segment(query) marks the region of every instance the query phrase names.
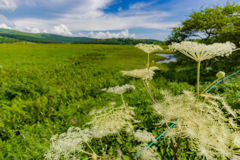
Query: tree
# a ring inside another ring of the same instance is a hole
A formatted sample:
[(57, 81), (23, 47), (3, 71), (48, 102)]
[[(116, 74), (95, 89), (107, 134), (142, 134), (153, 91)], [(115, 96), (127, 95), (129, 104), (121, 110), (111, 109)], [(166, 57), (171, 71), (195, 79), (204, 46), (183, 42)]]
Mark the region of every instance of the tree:
[[(191, 15), (189, 15), (190, 18), (182, 22), (180, 26), (171, 28), (173, 29), (172, 35), (170, 36), (169, 37), (167, 41), (174, 41), (177, 39), (181, 39), (185, 40), (190, 37), (199, 37), (203, 43), (207, 44), (211, 44), (215, 42), (223, 42), (230, 41), (234, 43), (239, 47), (240, 36), (240, 6), (235, 3), (235, 2), (232, 4), (228, 1), (224, 7), (220, 6), (213, 6), (213, 8), (206, 8), (198, 12), (194, 11)], [(201, 34), (205, 34), (205, 38), (202, 38)]]

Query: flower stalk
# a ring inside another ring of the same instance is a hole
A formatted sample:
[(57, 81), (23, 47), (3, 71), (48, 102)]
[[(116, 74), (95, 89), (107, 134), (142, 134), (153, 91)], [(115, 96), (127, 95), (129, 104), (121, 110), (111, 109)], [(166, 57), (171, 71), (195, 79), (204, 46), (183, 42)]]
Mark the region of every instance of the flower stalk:
[(197, 99), (199, 96), (199, 88), (200, 74), (200, 63), (202, 62), (198, 61), (197, 70)]
[(134, 159), (127, 147), (124, 142), (119, 132), (118, 131), (118, 135), (122, 142), (128, 153), (132, 160), (133, 159)]
[(150, 97), (153, 101), (154, 103), (158, 103), (157, 102), (153, 97), (151, 93), (146, 86), (144, 80), (143, 81), (144, 87), (145, 87)]

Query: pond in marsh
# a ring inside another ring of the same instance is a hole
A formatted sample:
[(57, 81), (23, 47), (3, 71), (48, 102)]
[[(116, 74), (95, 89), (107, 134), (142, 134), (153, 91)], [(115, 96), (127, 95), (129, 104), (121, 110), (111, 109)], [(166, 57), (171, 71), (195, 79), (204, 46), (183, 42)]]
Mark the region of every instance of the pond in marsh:
[(177, 61), (177, 57), (176, 59), (175, 54), (161, 54), (163, 53), (159, 54), (161, 53), (156, 53), (156, 55), (163, 56), (167, 58), (165, 60), (156, 62), (157, 63), (163, 63), (176, 62)]

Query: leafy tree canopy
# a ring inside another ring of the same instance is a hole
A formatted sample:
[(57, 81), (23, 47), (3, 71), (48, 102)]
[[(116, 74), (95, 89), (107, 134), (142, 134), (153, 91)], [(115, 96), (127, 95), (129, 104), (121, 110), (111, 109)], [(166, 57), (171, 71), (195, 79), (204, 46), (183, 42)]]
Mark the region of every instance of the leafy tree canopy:
[[(216, 42), (223, 42), (230, 41), (234, 43), (239, 46), (240, 36), (240, 28), (239, 30), (240, 24), (240, 5), (237, 5), (234, 1), (233, 3), (227, 2), (225, 6), (222, 6), (224, 7), (218, 5), (211, 8), (200, 9), (200, 11), (199, 12), (193, 11), (193, 12), (189, 17), (187, 20), (181, 22), (181, 26), (171, 28), (173, 29), (171, 36), (169, 36), (167, 41), (168, 43), (173, 42), (179, 42), (176, 40), (185, 40), (190, 37), (199, 37), (203, 43), (210, 44)], [(201, 36), (203, 34), (206, 36)]]

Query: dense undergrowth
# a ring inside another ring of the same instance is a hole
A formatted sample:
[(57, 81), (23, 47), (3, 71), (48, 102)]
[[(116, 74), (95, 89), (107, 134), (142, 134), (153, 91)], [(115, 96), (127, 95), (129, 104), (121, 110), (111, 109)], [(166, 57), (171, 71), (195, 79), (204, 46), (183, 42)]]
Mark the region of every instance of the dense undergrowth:
[[(71, 62), (56, 66), (47, 68), (36, 65), (26, 67), (10, 68), (0, 68), (0, 132), (0, 159), (43, 159), (43, 154), (49, 150), (51, 136), (55, 134), (60, 134), (67, 131), (70, 126), (77, 126), (84, 130), (86, 122), (90, 121), (88, 114), (93, 108), (99, 109), (105, 106), (108, 106), (108, 102), (115, 101), (117, 106), (121, 105), (121, 97), (114, 94), (102, 92), (101, 89), (127, 84), (133, 84), (137, 90), (124, 94), (124, 99), (129, 106), (135, 107), (135, 119), (143, 122), (135, 125), (135, 129), (147, 130), (152, 133), (156, 137), (163, 132), (165, 128), (159, 128), (153, 125), (160, 118), (153, 114), (151, 109), (146, 106), (153, 104), (145, 89), (142, 81), (134, 78), (124, 76), (119, 72), (126, 69), (122, 66), (110, 66), (104, 63), (108, 58), (100, 51), (70, 58)], [(196, 63), (188, 58), (178, 54), (179, 59), (177, 63), (168, 63), (168, 70), (162, 70), (156, 71), (153, 82), (157, 99), (161, 100), (163, 96), (160, 92), (161, 89), (170, 89), (174, 95), (178, 95), (182, 94), (183, 89), (196, 91)], [(225, 71), (227, 75), (239, 70), (239, 52), (230, 56), (230, 60), (218, 58), (218, 60), (213, 60), (210, 69), (203, 65), (201, 69), (201, 82), (200, 91), (215, 79), (215, 76), (218, 71)], [(234, 109), (240, 109), (240, 85), (239, 76), (234, 76), (227, 79), (225, 83), (217, 85), (211, 92), (225, 96), (228, 104)], [(117, 149), (121, 148), (123, 153), (127, 153), (120, 140), (116, 136), (102, 138), (103, 144), (107, 144), (107, 152), (117, 156)], [(174, 159), (173, 153), (170, 148), (171, 143), (166, 139), (161, 138), (158, 142), (158, 154), (163, 159)], [(186, 144), (184, 141), (179, 148), (180, 158), (195, 159), (196, 155), (190, 149), (186, 149)], [(90, 144), (94, 151), (99, 155), (103, 154), (102, 145), (98, 139), (93, 139)], [(134, 156), (133, 138), (121, 133), (126, 144)], [(89, 156), (85, 154), (80, 154), (79, 158), (83, 159)], [(123, 155), (123, 159), (131, 159), (127, 155)], [(119, 61), (127, 56), (118, 58)], [(85, 150), (91, 152), (89, 148)], [(135, 69), (134, 65), (130, 66)]]

